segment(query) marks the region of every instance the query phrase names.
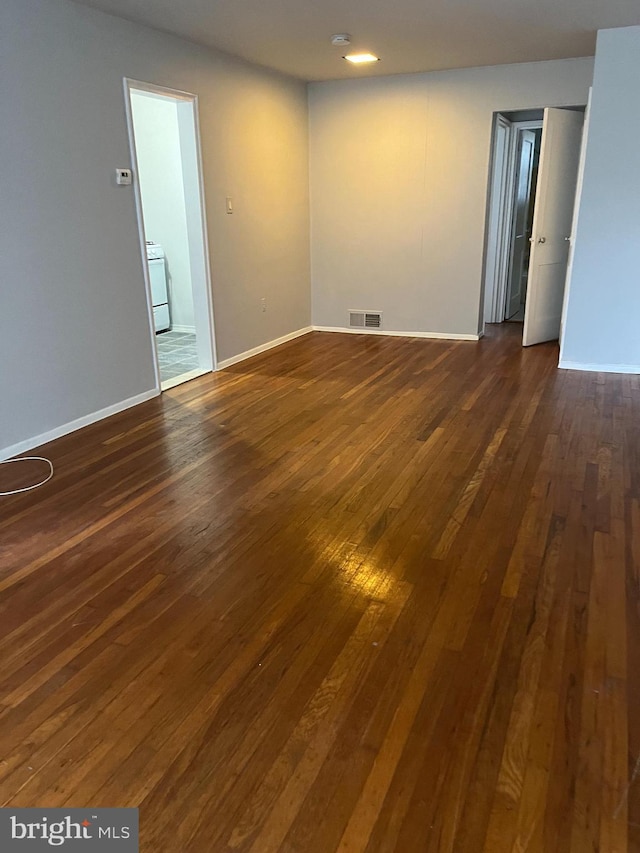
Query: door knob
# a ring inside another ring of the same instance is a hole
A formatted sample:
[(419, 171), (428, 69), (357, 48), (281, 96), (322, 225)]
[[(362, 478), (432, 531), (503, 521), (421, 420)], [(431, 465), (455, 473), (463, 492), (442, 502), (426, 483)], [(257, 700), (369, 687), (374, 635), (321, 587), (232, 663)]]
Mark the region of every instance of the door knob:
[(546, 237), (540, 237), (537, 242), (540, 244), (542, 244), (546, 243)]

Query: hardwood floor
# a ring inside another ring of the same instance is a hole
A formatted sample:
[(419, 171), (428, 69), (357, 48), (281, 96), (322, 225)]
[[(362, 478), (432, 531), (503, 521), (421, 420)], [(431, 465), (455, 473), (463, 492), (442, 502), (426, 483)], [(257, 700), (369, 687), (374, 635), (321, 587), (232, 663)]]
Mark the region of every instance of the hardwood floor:
[(43, 447), (55, 464), (55, 479), (34, 493), (1, 499), (0, 802), (15, 806), (139, 806), (143, 853), (383, 853), (539, 851), (545, 853), (640, 851), (640, 643), (640, 377), (558, 371), (556, 345), (521, 349), (517, 326), (505, 325), (477, 344), (313, 333), (263, 355), (171, 390), (160, 398)]

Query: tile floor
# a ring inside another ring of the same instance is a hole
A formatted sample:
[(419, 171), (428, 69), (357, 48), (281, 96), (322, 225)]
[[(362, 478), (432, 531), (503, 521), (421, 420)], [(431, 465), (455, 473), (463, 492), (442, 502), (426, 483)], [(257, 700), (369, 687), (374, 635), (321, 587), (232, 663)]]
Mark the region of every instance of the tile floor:
[(174, 379), (199, 368), (196, 346), (196, 334), (170, 330), (156, 334), (156, 339), (161, 377), (162, 382)]

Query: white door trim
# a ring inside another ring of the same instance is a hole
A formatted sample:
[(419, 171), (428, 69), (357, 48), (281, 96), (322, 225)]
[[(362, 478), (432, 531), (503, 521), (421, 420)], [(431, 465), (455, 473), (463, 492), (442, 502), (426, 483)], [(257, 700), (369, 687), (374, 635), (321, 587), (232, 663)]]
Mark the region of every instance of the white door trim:
[(146, 256), (146, 237), (144, 229), (144, 221), (142, 211), (142, 200), (138, 172), (137, 154), (136, 150), (131, 99), (132, 81), (123, 78), (126, 120), (133, 179), (132, 181), (135, 201), (140, 253), (147, 303), (148, 330), (152, 347), (155, 382), (155, 389), (159, 395), (161, 391), (161, 383), (158, 354), (155, 338), (155, 329), (153, 311), (153, 301), (150, 277)]
[(513, 181), (513, 175), (509, 171), (512, 165), (511, 149), (512, 143), (511, 122), (502, 115), (496, 114), (492, 146), (492, 166), (490, 172), (490, 195), (487, 225), (487, 244), (484, 268), (484, 292), (483, 329), (485, 322), (501, 322), (499, 305), (504, 302), (504, 290), (506, 286), (504, 263), (504, 247), (510, 230), (507, 225), (511, 218), (508, 212), (509, 201), (514, 195), (510, 191)]

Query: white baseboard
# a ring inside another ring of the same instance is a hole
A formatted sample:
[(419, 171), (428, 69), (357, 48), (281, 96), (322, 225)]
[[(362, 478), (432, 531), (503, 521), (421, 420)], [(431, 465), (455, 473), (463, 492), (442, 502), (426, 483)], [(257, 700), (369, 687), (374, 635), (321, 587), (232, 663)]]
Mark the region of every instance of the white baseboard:
[(160, 391), (156, 388), (145, 392), (84, 416), (55, 428), (45, 433), (38, 435), (0, 450), (0, 461), (9, 458), (54, 440), (91, 424), (139, 404), (159, 395)]
[(408, 337), (434, 339), (469, 341), (477, 341), (484, 335), (478, 334), (444, 333), (440, 332), (406, 331), (399, 331), (368, 329), (362, 329), (343, 327), (332, 327), (315, 325), (311, 328), (315, 331), (354, 334), (366, 334), (388, 336)]
[(227, 359), (222, 360), (217, 363), (217, 369), (221, 370), (246, 359), (313, 331), (355, 334), (367, 334), (389, 336), (412, 337), (435, 339), (469, 341), (477, 341), (484, 335), (480, 334), (475, 335), (452, 333), (428, 332), (414, 332), (361, 329), (354, 329), (343, 327), (330, 327), (313, 325), (298, 330)]
[(268, 342), (229, 358), (217, 362), (217, 369), (220, 370), (230, 366), (275, 347), (313, 331), (314, 327), (308, 326)]
[(558, 365), (559, 368), (564, 369), (580, 371), (613, 373), (624, 374), (640, 374), (640, 365), (626, 364), (607, 364), (585, 363), (570, 361), (565, 359), (561, 359)]
[(171, 331), (182, 333), (186, 333), (195, 334), (196, 332), (195, 326), (190, 326), (171, 324), (170, 332)]

